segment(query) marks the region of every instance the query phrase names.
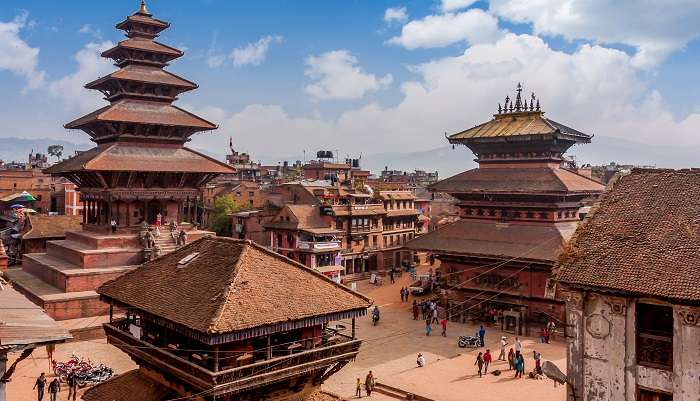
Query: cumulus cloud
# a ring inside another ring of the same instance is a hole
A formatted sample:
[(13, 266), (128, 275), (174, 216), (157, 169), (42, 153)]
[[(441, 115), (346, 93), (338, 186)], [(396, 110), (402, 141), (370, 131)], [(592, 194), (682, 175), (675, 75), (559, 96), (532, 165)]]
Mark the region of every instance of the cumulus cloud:
[(91, 24), (84, 24), (79, 30), (78, 32), (81, 33), (89, 35), (98, 40), (102, 40), (102, 33), (100, 29), (98, 29), (94, 28)]
[(234, 66), (240, 67), (246, 65), (260, 65), (265, 59), (270, 45), (274, 43), (282, 43), (283, 39), (281, 36), (273, 36), (269, 35), (261, 38), (256, 42), (247, 44), (246, 46), (234, 49), (230, 56)]
[[(236, 67), (240, 67), (248, 65), (259, 65), (265, 61), (269, 49), (272, 44), (279, 44), (283, 42), (283, 37), (278, 35), (265, 35), (255, 42), (249, 43), (244, 46), (236, 48), (229, 54), (224, 54), (212, 51), (215, 45), (214, 43), (206, 59), (207, 65), (211, 68), (218, 68), (223, 66), (229, 61)], [(213, 41), (216, 42), (216, 36)]]
[(490, 42), (497, 40), (502, 34), (499, 30), (497, 18), (479, 9), (471, 9), (463, 12), (429, 15), (421, 19), (411, 21), (402, 27), (401, 35), (390, 39), (388, 43), (401, 46), (408, 49), (444, 47), (455, 43), (464, 42), (471, 44)]
[(0, 22), (0, 70), (7, 70), (18, 76), (22, 77), (26, 80), (28, 88), (35, 89), (39, 87), (44, 83), (46, 73), (38, 68), (38, 59), (40, 48), (29, 46), (26, 41), (20, 37), (20, 32), (24, 29), (28, 29), (30, 25), (27, 20), (28, 14), (25, 12), (15, 17), (12, 21), (4, 22)]
[(402, 23), (408, 20), (408, 16), (406, 7), (392, 7), (385, 10), (384, 19), (385, 23), (389, 24), (398, 23)]
[(77, 67), (74, 72), (50, 83), (49, 90), (52, 95), (62, 100), (67, 109), (74, 109), (83, 112), (88, 112), (105, 105), (102, 95), (99, 92), (86, 90), (83, 86), (87, 83), (107, 74), (114, 70), (111, 60), (100, 57), (101, 52), (114, 46), (113, 42), (107, 41), (98, 43), (94, 42), (89, 43), (76, 53), (74, 57), (77, 63)]
[[(402, 99), (397, 105), (389, 107), (374, 103), (346, 111), (334, 119), (290, 115), (280, 105), (251, 105), (240, 111), (219, 110), (218, 115), (223, 131), (232, 133), (239, 143), (258, 158), (299, 154), (299, 149), (339, 148), (345, 153), (367, 152), (367, 143), (377, 152), (388, 150), (402, 152), (429, 149), (445, 145), (443, 132), (452, 133), (489, 120), (507, 94), (512, 97), (517, 82), (524, 82), (526, 92), (535, 91), (548, 117), (596, 136), (615, 137), (653, 145), (670, 142), (696, 148), (700, 145), (696, 132), (700, 129), (700, 114), (692, 114), (680, 120), (674, 119), (660, 94), (647, 86), (634, 65), (633, 57), (622, 51), (597, 45), (583, 45), (572, 53), (554, 50), (542, 39), (534, 35), (508, 33), (497, 41), (472, 46), (459, 55), (439, 59), (412, 67), (419, 79), (402, 83)], [(215, 152), (225, 144), (226, 137), (212, 136), (198, 136), (196, 146)], [(264, 140), (258, 139), (260, 131), (266, 133)], [(465, 167), (471, 156), (465, 153)]]
[(441, 7), (440, 7), (443, 12), (449, 12), (458, 10), (466, 8), (473, 4), (477, 0), (442, 0), (441, 3)]
[(380, 77), (370, 73), (366, 73), (359, 65), (358, 59), (346, 50), (334, 50), (318, 56), (308, 56), (305, 61), (307, 67), (305, 74), (315, 81), (304, 88), (305, 92), (317, 100), (340, 99), (357, 99), (363, 97), (366, 93), (383, 89), (390, 85), (393, 79), (391, 74)]
[(587, 0), (490, 0), (490, 11), (503, 18), (520, 23), (531, 23), (535, 34), (542, 35), (560, 35), (568, 40), (585, 39), (604, 44), (626, 44), (636, 48), (633, 63), (635, 67), (647, 68), (656, 66), (671, 53), (684, 47), (690, 40), (700, 37), (700, 25), (696, 24), (700, 16), (700, 2), (693, 0), (649, 0), (627, 1)]

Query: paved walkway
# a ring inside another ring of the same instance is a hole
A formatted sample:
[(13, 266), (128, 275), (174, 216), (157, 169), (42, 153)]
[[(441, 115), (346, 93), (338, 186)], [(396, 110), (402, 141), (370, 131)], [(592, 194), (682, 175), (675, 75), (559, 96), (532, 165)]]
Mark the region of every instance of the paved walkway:
[[(562, 385), (555, 388), (551, 380), (514, 379), (514, 372), (508, 370), (507, 362), (496, 361), (489, 370), (496, 369), (506, 370), (499, 377), (489, 374), (479, 379), (474, 363), (477, 353), (485, 350), (460, 349), (456, 344), (458, 335), (474, 334), (479, 327), (466, 324), (448, 323), (448, 337), (440, 337), (440, 328), (435, 328), (429, 337), (425, 336), (423, 320), (413, 321), (410, 308), (413, 298), (407, 303), (400, 303), (399, 288), (408, 284), (409, 276), (405, 274), (392, 285), (387, 280), (383, 286), (375, 286), (364, 282), (358, 283), (358, 290), (370, 296), (381, 309), (381, 320), (377, 326), (372, 326), (370, 316), (360, 319), (358, 323), (358, 335), (364, 342), (357, 359), (331, 378), (324, 384), (323, 389), (353, 399), (356, 378), (363, 380), (368, 371), (372, 370), (379, 382), (439, 401), (457, 401), (522, 400), (525, 393), (528, 400), (549, 401), (565, 401), (565, 389)], [(563, 369), (566, 365), (566, 352), (564, 343), (540, 344), (536, 338), (521, 338), (526, 359), (526, 373), (534, 368), (531, 350), (535, 349), (543, 355), (543, 360), (551, 360)], [(486, 346), (491, 349), (494, 359), (498, 357), (500, 336), (505, 335), (512, 345), (514, 336), (487, 327)], [(427, 364), (425, 368), (418, 368), (415, 361), (419, 351), (425, 356)], [(375, 392), (371, 398), (376, 401), (389, 401), (394, 399)]]

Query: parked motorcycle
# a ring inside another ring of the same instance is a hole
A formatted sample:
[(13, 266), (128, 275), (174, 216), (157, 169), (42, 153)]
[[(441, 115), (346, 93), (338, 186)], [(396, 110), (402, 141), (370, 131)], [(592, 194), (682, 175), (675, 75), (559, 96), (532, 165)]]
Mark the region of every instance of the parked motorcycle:
[(479, 337), (471, 336), (460, 336), (458, 339), (458, 346), (461, 348), (476, 348), (480, 346), (480, 341)]

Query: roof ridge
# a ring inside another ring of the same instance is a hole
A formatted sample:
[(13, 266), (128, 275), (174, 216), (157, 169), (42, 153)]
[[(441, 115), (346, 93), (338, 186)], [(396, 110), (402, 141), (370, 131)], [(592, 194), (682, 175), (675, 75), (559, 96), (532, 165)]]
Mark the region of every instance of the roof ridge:
[[(218, 324), (228, 303), (230, 297), (234, 291), (240, 269), (240, 265), (249, 252), (250, 241), (246, 240), (242, 240), (243, 244), (243, 249), (238, 258), (231, 272), (229, 277), (232, 278), (226, 288), (226, 293), (223, 302), (220, 303), (218, 309), (214, 318), (209, 322), (208, 329), (209, 332), (215, 332), (215, 328)], [(211, 239), (217, 239), (220, 237), (208, 237)], [(237, 243), (240, 241), (231, 241)]]

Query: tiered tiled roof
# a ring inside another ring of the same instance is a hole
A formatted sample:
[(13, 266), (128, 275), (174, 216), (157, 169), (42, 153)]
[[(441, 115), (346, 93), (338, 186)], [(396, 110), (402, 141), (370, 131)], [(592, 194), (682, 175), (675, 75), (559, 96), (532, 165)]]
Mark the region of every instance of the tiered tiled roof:
[[(181, 248), (101, 286), (98, 291), (104, 298), (133, 307), (191, 330), (209, 335), (238, 332), (250, 332), (266, 328), (276, 330), (291, 325), (315, 322), (328, 318), (337, 319), (341, 314), (346, 317), (363, 314), (370, 303), (367, 298), (336, 283), (309, 268), (249, 241), (224, 238), (206, 237)], [(178, 263), (190, 255), (197, 255), (185, 265)]]
[(431, 191), (453, 193), (578, 193), (583, 192), (598, 193), (604, 190), (604, 185), (593, 179), (563, 168), (528, 167), (516, 169), (512, 168), (482, 168), (469, 170), (445, 179), (430, 186)]
[(540, 223), (503, 223), (492, 221), (465, 219), (444, 226), (432, 232), (420, 236), (408, 242), (405, 248), (420, 251), (427, 250), (440, 254), (444, 254), (483, 257), (510, 258), (516, 258), (520, 260), (534, 260), (548, 262), (555, 262), (563, 245), (570, 237), (576, 228), (576, 222), (568, 222), (544, 224)]
[(78, 171), (144, 171), (214, 173), (230, 173), (230, 167), (221, 162), (187, 148), (177, 147), (164, 147), (148, 146), (126, 143), (107, 143), (99, 146), (52, 166), (45, 170), (48, 173), (55, 174)]
[(700, 301), (700, 210), (700, 170), (638, 170), (620, 179), (610, 187), (576, 232), (561, 258), (557, 277), (559, 281), (570, 286), (608, 290), (696, 302)]
[(132, 401), (137, 394), (139, 401), (163, 401), (169, 399), (177, 398), (177, 395), (173, 393), (166, 387), (154, 381), (136, 369), (121, 374), (88, 389), (84, 394), (82, 399), (85, 401)]

